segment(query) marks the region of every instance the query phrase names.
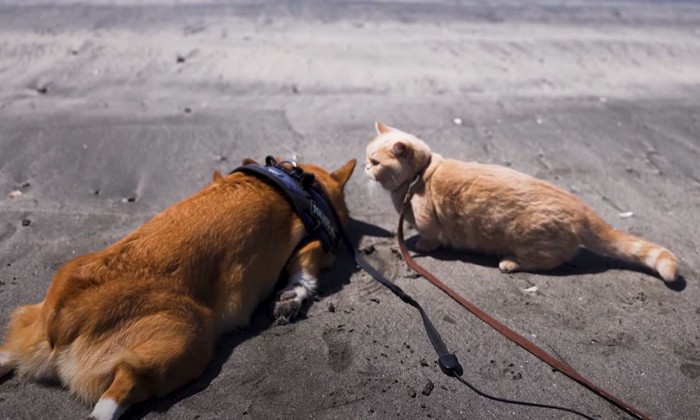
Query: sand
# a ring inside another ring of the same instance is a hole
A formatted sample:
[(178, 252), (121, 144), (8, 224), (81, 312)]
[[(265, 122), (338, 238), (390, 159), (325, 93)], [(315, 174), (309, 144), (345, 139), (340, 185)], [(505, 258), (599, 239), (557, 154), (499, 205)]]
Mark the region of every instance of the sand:
[[(14, 306), (40, 301), (56, 269), (71, 258), (113, 243), (161, 210), (207, 184), (214, 170), (230, 171), (245, 157), (284, 155), (337, 168), (350, 158), (362, 159), (377, 119), (419, 135), (441, 154), (460, 159), (503, 164), (556, 183), (580, 196), (616, 227), (665, 245), (679, 256), (683, 278), (670, 288), (656, 277), (585, 252), (558, 272), (501, 275), (495, 259), (466, 253), (440, 252), (418, 260), (478, 306), (567, 362), (585, 376), (657, 419), (695, 418), (700, 408), (700, 290), (698, 286), (700, 182), (700, 5), (691, 1), (572, 1), (436, 2), (367, 2), (333, 1), (266, 2), (96, 1), (89, 2), (0, 0), (0, 320), (4, 326)], [(336, 268), (324, 274), (324, 289), (298, 322), (284, 326), (271, 325), (266, 304), (261, 307), (250, 330), (225, 336), (205, 377), (174, 394), (133, 407), (126, 418), (317, 418), (560, 419), (574, 415), (492, 402), (442, 374), (416, 313), (339, 255)], [(360, 167), (348, 185), (348, 200), (354, 219), (349, 228), (359, 247), (375, 246), (368, 258), (422, 303), (465, 368), (465, 377), (482, 390), (501, 397), (567, 406), (598, 418), (626, 418), (621, 412), (501, 337), (423, 280), (412, 275), (396, 254), (396, 216), (384, 192), (370, 188)], [(0, 379), (0, 417), (15, 419), (86, 417), (90, 410), (60, 387)], [(421, 393), (429, 382), (435, 386), (428, 396)]]

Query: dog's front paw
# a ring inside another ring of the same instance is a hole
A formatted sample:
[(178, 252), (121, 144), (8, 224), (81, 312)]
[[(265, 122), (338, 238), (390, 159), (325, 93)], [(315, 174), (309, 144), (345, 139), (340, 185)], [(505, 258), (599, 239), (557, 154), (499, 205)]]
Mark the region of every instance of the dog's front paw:
[(295, 290), (286, 290), (279, 294), (273, 308), (273, 316), (277, 324), (284, 325), (288, 323), (296, 317), (302, 305), (302, 300)]

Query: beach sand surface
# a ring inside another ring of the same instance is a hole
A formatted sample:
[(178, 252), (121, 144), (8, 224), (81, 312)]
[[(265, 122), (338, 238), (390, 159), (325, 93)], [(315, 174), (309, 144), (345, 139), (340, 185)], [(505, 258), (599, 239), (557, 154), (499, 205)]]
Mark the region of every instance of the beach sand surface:
[[(570, 407), (598, 419), (622, 418), (626, 415), (499, 335), (406, 267), (397, 255), (396, 215), (385, 193), (368, 182), (361, 165), (376, 119), (418, 135), (446, 157), (506, 165), (554, 183), (578, 195), (616, 228), (658, 242), (677, 254), (683, 278), (669, 287), (653, 275), (583, 250), (571, 263), (551, 273), (501, 275), (494, 258), (462, 252), (440, 251), (417, 260), (476, 305), (558, 357), (596, 383), (656, 419), (692, 419), (700, 413), (700, 215), (700, 4), (693, 1), (377, 1), (213, 2), (96, 0), (89, 2), (0, 0), (0, 339), (14, 306), (41, 301), (56, 269), (73, 257), (110, 245), (165, 208), (209, 184), (214, 170), (231, 171), (247, 156), (261, 160), (270, 153), (337, 168), (352, 157), (361, 161), (346, 190), (353, 217), (348, 230), (367, 258), (424, 305), (451, 350), (461, 359), (467, 380), (492, 396)], [(224, 336), (218, 343), (215, 358), (202, 378), (173, 394), (135, 406), (124, 417), (130, 419), (354, 419), (546, 419), (577, 418), (573, 414), (493, 402), (441, 373), (418, 314), (339, 254), (335, 268), (323, 274), (323, 289), (297, 322), (279, 327), (270, 323), (269, 302), (261, 306), (249, 330)], [(92, 411), (58, 386), (23, 382), (11, 375), (0, 380), (0, 419), (84, 419)]]

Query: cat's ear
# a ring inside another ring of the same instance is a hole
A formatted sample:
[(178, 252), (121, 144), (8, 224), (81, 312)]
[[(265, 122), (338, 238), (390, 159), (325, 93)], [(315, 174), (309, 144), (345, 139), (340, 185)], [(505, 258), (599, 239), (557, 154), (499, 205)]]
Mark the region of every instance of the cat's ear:
[(242, 162), (242, 165), (256, 164), (257, 166), (258, 162), (253, 159), (249, 158), (244, 158)]
[(397, 157), (403, 156), (407, 151), (407, 146), (404, 142), (398, 141), (392, 145), (392, 153)]
[(352, 174), (354, 169), (356, 165), (356, 159), (351, 159), (342, 167), (331, 174), (331, 177), (343, 187), (344, 187), (347, 182)]
[(379, 121), (378, 120), (375, 124), (375, 128), (377, 132), (377, 134), (383, 134), (389, 132), (393, 130), (393, 128)]

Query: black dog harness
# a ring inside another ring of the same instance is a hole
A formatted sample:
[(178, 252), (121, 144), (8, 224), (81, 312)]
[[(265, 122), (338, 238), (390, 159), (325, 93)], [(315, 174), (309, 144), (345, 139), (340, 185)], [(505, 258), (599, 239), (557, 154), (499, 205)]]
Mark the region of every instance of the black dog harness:
[[(302, 240), (297, 249), (316, 240), (320, 241), (325, 251), (333, 251), (337, 249), (341, 238), (346, 251), (357, 264), (383, 285), (388, 288), (405, 302), (414, 307), (420, 312), (427, 334), (439, 358), (439, 365), (442, 371), (449, 376), (461, 376), (463, 371), (456, 356), (448, 351), (440, 335), (421, 306), (416, 301), (367, 262), (360, 254), (356, 253), (338, 218), (336, 213), (319, 184), (315, 180), (313, 174), (305, 172), (293, 162), (278, 162), (269, 155), (266, 159), (266, 166), (252, 164), (241, 166), (230, 173), (239, 172), (254, 175), (278, 189), (287, 199), (294, 208), (301, 219), (307, 231), (306, 237)], [(286, 168), (285, 163), (292, 168)]]
[[(241, 172), (254, 175), (266, 181), (283, 193), (301, 219), (306, 230), (307, 234), (297, 248), (301, 248), (307, 244), (316, 240), (320, 241), (326, 252), (334, 250), (338, 246), (340, 224), (332, 207), (325, 198), (325, 195), (316, 181), (313, 174), (305, 172), (293, 162), (286, 161), (278, 163), (272, 156), (267, 156), (266, 161), (266, 166), (252, 164), (241, 166), (230, 173)], [(291, 169), (284, 168), (284, 164), (292, 165)]]

